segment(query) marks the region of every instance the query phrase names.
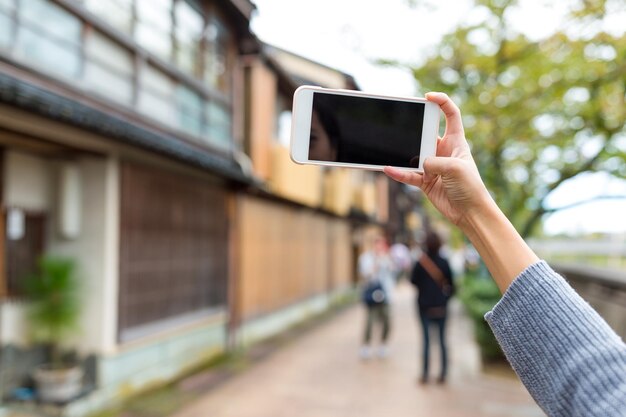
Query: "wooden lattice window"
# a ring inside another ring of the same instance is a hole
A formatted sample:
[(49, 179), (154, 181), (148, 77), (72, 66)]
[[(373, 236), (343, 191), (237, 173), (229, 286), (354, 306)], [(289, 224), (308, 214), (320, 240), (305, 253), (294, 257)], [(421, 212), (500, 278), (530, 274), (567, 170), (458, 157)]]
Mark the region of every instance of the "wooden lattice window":
[(144, 335), (185, 317), (201, 314), (225, 305), (227, 296), (228, 242), (227, 194), (223, 188), (209, 182), (156, 169), (124, 163), (122, 167), (121, 185), (119, 323), (119, 340), (124, 341)]

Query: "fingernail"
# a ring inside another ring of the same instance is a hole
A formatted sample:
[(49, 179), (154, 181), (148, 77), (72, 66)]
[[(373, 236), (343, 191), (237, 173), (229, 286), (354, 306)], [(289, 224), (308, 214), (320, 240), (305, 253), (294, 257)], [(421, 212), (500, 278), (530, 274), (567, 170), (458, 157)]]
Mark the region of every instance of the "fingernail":
[(396, 168), (390, 167), (386, 167), (384, 172), (389, 176), (397, 180), (397, 179), (401, 179), (403, 175), (403, 172)]

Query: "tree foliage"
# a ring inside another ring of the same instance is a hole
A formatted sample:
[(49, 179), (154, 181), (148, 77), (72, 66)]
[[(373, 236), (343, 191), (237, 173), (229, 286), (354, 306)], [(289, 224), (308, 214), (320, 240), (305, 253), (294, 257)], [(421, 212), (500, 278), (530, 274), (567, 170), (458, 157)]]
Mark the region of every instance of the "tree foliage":
[(603, 171), (620, 178), (626, 178), (626, 36), (603, 31), (602, 20), (612, 8), (624, 4), (605, 0), (587, 0), (573, 4), (567, 27), (542, 40), (532, 40), (511, 28), (510, 17), (515, 11), (516, 2), (509, 0), (476, 0), (476, 7), (484, 8), (486, 18), (476, 25), (461, 25), (442, 39), (433, 55), (423, 64), (410, 67), (421, 92), (440, 91), (448, 93), (459, 105), (462, 110), (467, 139), (471, 142), (474, 156), (485, 182), (503, 210), (525, 237), (536, 231), (543, 215), (561, 208), (546, 206), (546, 197), (563, 182), (582, 173)]

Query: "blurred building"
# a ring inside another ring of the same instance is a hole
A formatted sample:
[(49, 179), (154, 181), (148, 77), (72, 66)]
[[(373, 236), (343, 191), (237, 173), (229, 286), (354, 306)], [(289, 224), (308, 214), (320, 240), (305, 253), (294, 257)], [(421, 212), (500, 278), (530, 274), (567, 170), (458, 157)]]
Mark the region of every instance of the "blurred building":
[(9, 398), (13, 389), (26, 383), (31, 368), (42, 361), (41, 354), (29, 344), (24, 298), (20, 297), (20, 281), (35, 269), (37, 259), (44, 254), (68, 257), (77, 262), (83, 296), (82, 331), (72, 344), (89, 362), (88, 380), (95, 390), (68, 406), (68, 414), (82, 415), (179, 376), (229, 348), (272, 335), (315, 312), (322, 311), (354, 286), (354, 261), (365, 236), (384, 229), (391, 211), (387, 178), (376, 173), (297, 166), (290, 161), (287, 148), (292, 94), (300, 83), (355, 89), (354, 79), (341, 72), (260, 43), (248, 29), (254, 6), (249, 0), (210, 1), (192, 0), (0, 0), (0, 89), (1, 205), (0, 228), (6, 236), (0, 242), (0, 395)]
[(290, 160), (288, 148), (293, 94), (298, 86), (304, 84), (338, 88), (357, 88), (353, 78), (339, 71), (267, 45), (262, 45), (259, 52), (242, 56), (246, 99), (243, 148), (250, 159), (250, 170), (260, 186), (255, 192), (239, 193), (237, 200), (238, 231), (237, 238), (239, 269), (232, 294), (234, 306), (231, 325), (238, 330), (231, 334), (244, 343), (269, 335), (316, 311), (321, 311), (355, 285), (355, 260), (367, 234), (382, 233), (387, 217), (387, 178), (371, 172), (296, 165)]

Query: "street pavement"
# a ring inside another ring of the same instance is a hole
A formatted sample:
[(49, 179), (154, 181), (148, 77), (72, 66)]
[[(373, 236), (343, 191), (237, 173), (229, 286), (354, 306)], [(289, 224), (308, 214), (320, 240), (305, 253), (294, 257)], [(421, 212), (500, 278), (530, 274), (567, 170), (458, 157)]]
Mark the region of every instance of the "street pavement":
[[(473, 341), (471, 323), (462, 313), (459, 305), (454, 302), (448, 330), (449, 364), (449, 377), (446, 385), (431, 383), (423, 386), (417, 382), (420, 338), (415, 312), (412, 289), (406, 284), (396, 290), (392, 312), (393, 325), (389, 356), (385, 359), (360, 360), (358, 354), (365, 316), (362, 305), (353, 306), (282, 347), (246, 371), (236, 375), (173, 414), (173, 417), (363, 417), (375, 416), (500, 417), (527, 417), (544, 416), (517, 378), (507, 369), (496, 372), (485, 372), (481, 370), (478, 348)], [(431, 348), (431, 379), (435, 380), (439, 369), (438, 346), (434, 344)]]

